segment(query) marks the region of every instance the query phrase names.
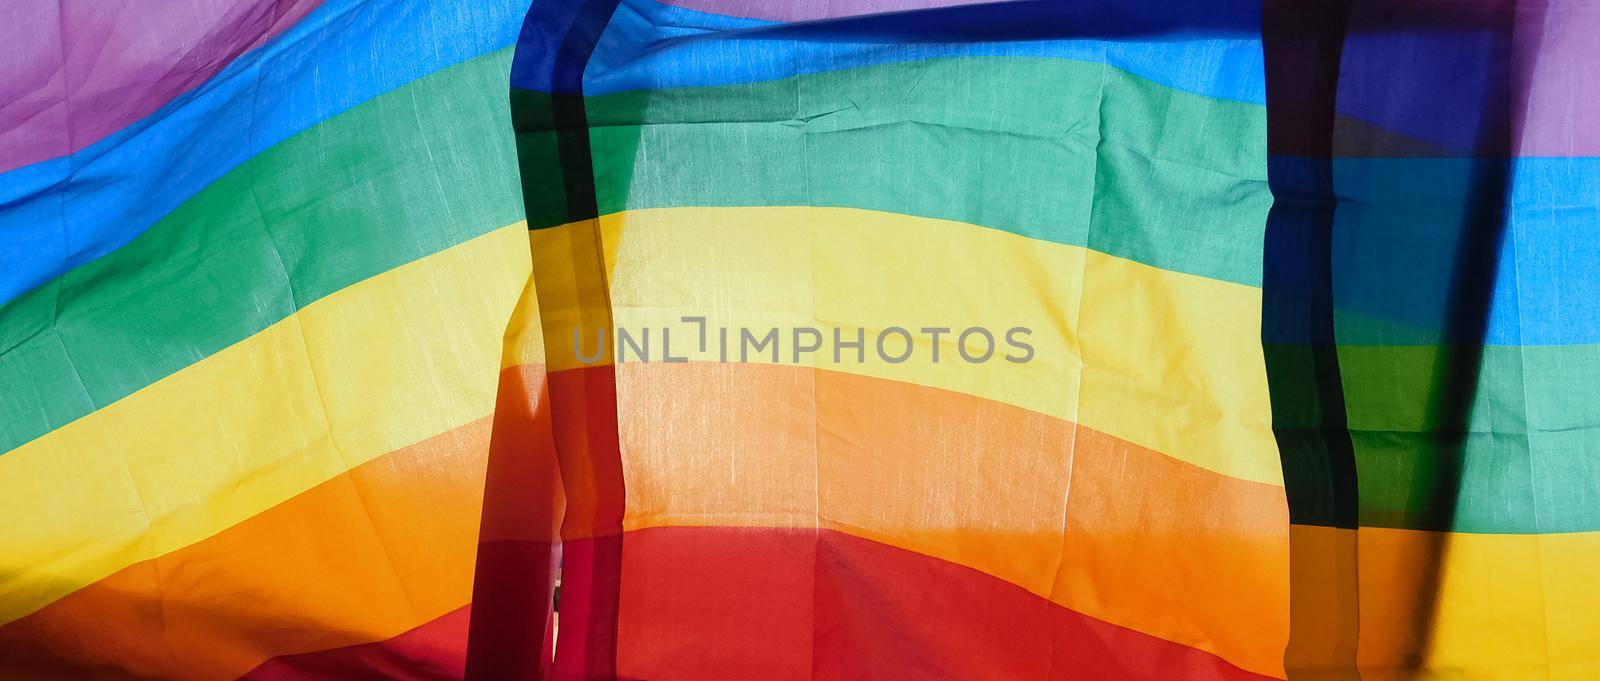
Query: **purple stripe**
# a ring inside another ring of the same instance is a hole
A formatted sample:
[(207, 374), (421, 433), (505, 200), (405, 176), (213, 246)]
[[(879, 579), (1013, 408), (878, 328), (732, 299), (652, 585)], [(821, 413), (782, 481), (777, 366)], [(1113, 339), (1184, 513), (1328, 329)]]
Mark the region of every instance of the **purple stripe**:
[(178, 95), (203, 83), (241, 54), (261, 44), (302, 18), (323, 0), (8, 0), (0, 3), (0, 172), (73, 153), (148, 115)]
[(1514, 113), (1517, 135), (1515, 153), (1521, 156), (1600, 156), (1600, 6), (1583, 0), (1551, 0), (1543, 7), (1519, 8), (1517, 51), (1519, 74), (1526, 99), (1526, 110)]
[[(1352, 3), (1338, 71), (1336, 111), (1359, 123), (1337, 126), (1333, 151), (1336, 156), (1537, 157), (1600, 157), (1600, 68), (1600, 7), (1591, 0), (1358, 0)], [(1326, 141), (1326, 132), (1311, 132), (1312, 139), (1295, 139), (1308, 133), (1285, 130), (1275, 122), (1274, 154), (1326, 155), (1314, 147)], [(1298, 118), (1286, 115), (1279, 121), (1292, 125)]]
[(1352, 7), (1339, 70), (1337, 111), (1367, 124), (1418, 142), (1412, 149), (1363, 148), (1361, 144), (1335, 149), (1340, 155), (1551, 156), (1600, 156), (1600, 68), (1600, 6), (1588, 0), (1358, 0)]
[(996, 0), (664, 0), (665, 4), (718, 15), (775, 21), (804, 21), (873, 14), (877, 13), (990, 3)]

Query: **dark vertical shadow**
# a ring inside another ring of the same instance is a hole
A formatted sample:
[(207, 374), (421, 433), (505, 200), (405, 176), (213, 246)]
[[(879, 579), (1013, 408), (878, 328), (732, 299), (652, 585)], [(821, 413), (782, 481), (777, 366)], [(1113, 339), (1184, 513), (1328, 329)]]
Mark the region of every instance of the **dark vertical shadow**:
[[(1416, 665), (1421, 666), (1433, 644), (1443, 566), (1449, 546), (1449, 532), (1455, 528), (1474, 402), (1477, 394), (1510, 205), (1512, 160), (1511, 127), (1510, 39), (1515, 24), (1515, 4), (1482, 9), (1479, 16), (1463, 17), (1462, 26), (1440, 25), (1437, 30), (1463, 30), (1484, 36), (1491, 66), (1479, 76), (1485, 79), (1480, 102), (1463, 102), (1463, 112), (1476, 111), (1479, 118), (1473, 145), (1465, 154), (1476, 158), (1466, 178), (1464, 209), (1444, 306), (1439, 350), (1432, 372), (1425, 422), (1432, 429), (1437, 451), (1431, 470), (1420, 465), (1413, 477), (1411, 498), (1427, 501), (1411, 507), (1419, 514), (1406, 520), (1409, 526), (1431, 530), (1419, 576), (1415, 619)], [(1395, 11), (1399, 31), (1418, 19), (1449, 17), (1424, 8), (1422, 12)], [(1435, 104), (1425, 104), (1435, 115), (1449, 115)]]
[[(1265, 260), (1263, 336), (1274, 415), (1294, 530), (1291, 543), (1293, 631), (1286, 664), (1295, 678), (1353, 678), (1360, 617), (1400, 621), (1405, 640), (1382, 643), (1403, 653), (1394, 663), (1402, 672), (1425, 666), (1434, 637), (1442, 572), (1461, 501), (1462, 483), (1509, 212), (1513, 165), (1513, 108), (1519, 97), (1512, 76), (1513, 5), (1372, 2), (1316, 3), (1267, 0), (1263, 27), (1268, 77), (1270, 183), (1276, 202), (1269, 219)], [(1364, 524), (1422, 531), (1419, 561), (1397, 563), (1406, 574), (1381, 576), (1413, 588), (1410, 603), (1362, 601), (1358, 588), (1361, 564), (1353, 530)], [(1419, 433), (1371, 434), (1351, 417), (1392, 411), (1399, 405), (1423, 413)], [(1403, 296), (1407, 287), (1438, 288), (1442, 294), (1398, 309), (1367, 298), (1385, 290)], [(1340, 348), (1364, 347), (1364, 387), (1351, 387), (1341, 372)], [(1437, 248), (1377, 262), (1363, 259), (1379, 249), (1405, 250), (1419, 234), (1434, 237)], [(1432, 344), (1432, 365), (1420, 369), (1426, 381), (1406, 383), (1419, 371), (1405, 345)], [(1473, 58), (1455, 66), (1429, 60), (1428, 48), (1448, 45)], [(1405, 87), (1443, 75), (1461, 79), (1439, 94)], [(1386, 194), (1380, 184), (1392, 181), (1404, 172), (1409, 195)], [(1376, 119), (1354, 125), (1347, 112), (1377, 112)], [(1330, 598), (1322, 589), (1335, 589), (1349, 605)], [(1362, 495), (1392, 485), (1403, 492)]]
[[(551, 496), (548, 478), (558, 474), (567, 504), (553, 516), (561, 520), (560, 542), (506, 541), (481, 543), (472, 623), (466, 674), (472, 679), (615, 678), (624, 490), (618, 441), (614, 369), (608, 365), (550, 372), (543, 395), (527, 394), (528, 380), (514, 375), (514, 384), (503, 384), (497, 409), (485, 501), (485, 532), (491, 528), (490, 518), (517, 518), (521, 506), (543, 506), (553, 500), (523, 495)], [(605, 293), (605, 269), (597, 219), (599, 211), (583, 85), (584, 70), (619, 0), (538, 0), (527, 14), (513, 61), (512, 82), (527, 84), (534, 89), (512, 88), (509, 101), (530, 231), (570, 225), (570, 271), (575, 289)], [(539, 300), (538, 307), (576, 308), (583, 330), (613, 332), (608, 299), (592, 309), (576, 300)], [(553, 604), (557, 568), (565, 584), (564, 636), (556, 637), (552, 661)], [(559, 472), (535, 462), (505, 460), (547, 454)], [(554, 452), (540, 452), (539, 438), (548, 437)], [(524, 294), (542, 297), (548, 292), (531, 286)], [(516, 489), (518, 477), (531, 484)]]
[(546, 678), (554, 653), (552, 605), (561, 550), (558, 538), (565, 504), (553, 438), (548, 390), (533, 392), (528, 388), (543, 385), (543, 367), (514, 367), (501, 373), (490, 440), (468, 630), (465, 673), (470, 681), (513, 681)]
[(1339, 73), (1351, 3), (1265, 0), (1262, 29), (1267, 91), (1269, 185), (1274, 197), (1264, 239), (1262, 340), (1273, 413), (1273, 427), (1280, 453), (1291, 524), (1291, 632), (1284, 665), (1292, 679), (1354, 679), (1358, 625), (1357, 559), (1354, 532), (1359, 520), (1356, 460), (1348, 428), (1334, 322), (1333, 238), (1336, 197), (1332, 162)]
[[(554, 676), (599, 679), (616, 678), (624, 492), (618, 438), (614, 366), (572, 370), (551, 377), (551, 392), (562, 396), (551, 403), (564, 479), (574, 463), (589, 468), (576, 479), (587, 481), (589, 488), (567, 496), (590, 496), (592, 516), (563, 524), (563, 544), (568, 547), (562, 575), (567, 591), (569, 636), (557, 636)], [(618, 0), (571, 0), (534, 7), (529, 23), (539, 11), (564, 13), (568, 28), (556, 46), (551, 66), (548, 121), (523, 121), (534, 126), (547, 122), (555, 137), (565, 212), (560, 224), (578, 225), (570, 241), (572, 265), (581, 289), (596, 290), (608, 296), (598, 223), (598, 201), (583, 83), (583, 73), (605, 27), (618, 5)], [(578, 300), (583, 326), (614, 333), (608, 297), (599, 309), (589, 310)], [(524, 175), (524, 182), (550, 182), (556, 178)], [(519, 40), (519, 53), (531, 45)]]

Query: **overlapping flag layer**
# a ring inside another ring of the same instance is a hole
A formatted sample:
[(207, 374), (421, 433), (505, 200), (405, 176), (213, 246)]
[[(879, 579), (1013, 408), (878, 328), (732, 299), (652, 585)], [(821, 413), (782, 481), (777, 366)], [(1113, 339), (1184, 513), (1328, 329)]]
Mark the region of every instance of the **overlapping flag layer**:
[(527, 3), (508, 1), (229, 0), (224, 2), (68, 2), (21, 0), (0, 11), (0, 464), (0, 676), (9, 679), (460, 678), (500, 338), (528, 274), (522, 205), (505, 90), (512, 45)]
[[(942, 3), (661, 2), (536, 2), (518, 41), (512, 96), (534, 262), (535, 301), (547, 341), (549, 392), (523, 419), (551, 418), (566, 498), (560, 619), (553, 678), (1046, 678), (1245, 679), (1281, 677), (1289, 623), (1289, 533), (1260, 339), (1263, 230), (1269, 209), (1260, 9), (1250, 2), (1021, 3), (938, 8)], [(912, 358), (893, 364), (876, 355), (873, 339), (890, 327), (1030, 328), (1031, 362), (965, 362), (958, 336), (918, 337)], [(494, 553), (529, 570), (480, 563), (479, 589), (505, 588), (550, 563), (552, 513), (541, 513)], [(780, 329), (780, 352), (723, 363), (717, 335)], [(475, 678), (507, 678), (531, 660), (503, 647), (468, 664)], [(829, 342), (820, 353), (791, 354), (790, 329), (815, 326)], [(653, 329), (652, 361), (639, 361), (619, 339)], [(599, 328), (619, 338), (615, 352), (592, 358)], [(831, 340), (865, 334), (866, 359)]]

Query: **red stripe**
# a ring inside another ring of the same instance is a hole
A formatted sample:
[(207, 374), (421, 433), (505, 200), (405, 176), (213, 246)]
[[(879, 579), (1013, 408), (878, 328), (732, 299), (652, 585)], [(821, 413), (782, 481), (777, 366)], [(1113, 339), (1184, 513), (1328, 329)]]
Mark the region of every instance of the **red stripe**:
[(498, 541), (480, 543), (467, 655), (467, 678), (477, 681), (532, 681), (549, 677), (554, 644), (551, 611), (555, 570), (560, 560), (560, 547), (547, 542), (531, 541)]
[[(602, 365), (544, 375), (540, 367), (511, 367), (502, 372), (496, 413), (474, 597), (480, 611), (472, 626), (470, 678), (478, 680), (561, 678), (602, 679), (615, 678), (616, 625), (625, 494), (618, 438), (614, 367)], [(561, 639), (553, 668), (539, 641), (546, 640), (553, 569), (559, 559), (564, 580), (562, 621), (569, 635)], [(551, 535), (551, 525), (559, 520), (563, 545), (558, 548)], [(553, 493), (565, 498), (564, 510), (551, 505)], [(557, 469), (546, 463), (552, 445)], [(560, 490), (550, 484), (559, 470)]]
[(466, 606), (385, 641), (272, 658), (240, 678), (251, 681), (457, 681), (463, 677), (470, 606)]
[(574, 604), (562, 610), (563, 622), (569, 632), (582, 634), (581, 638), (566, 637), (558, 640), (555, 667), (556, 678), (606, 679), (615, 677), (617, 603), (625, 492), (617, 424), (616, 376), (610, 365), (550, 373), (548, 378), (555, 441), (568, 503), (563, 524), (563, 596)]
[(559, 533), (565, 502), (555, 450), (544, 366), (523, 364), (502, 370), (488, 458), (483, 511), (473, 589), (473, 604), (467, 656), (467, 678), (477, 681), (531, 681), (549, 676), (554, 632), (549, 626), (556, 569), (560, 560)]
[(1269, 679), (1240, 669), (1212, 654), (1084, 616), (982, 572), (838, 532), (793, 529), (672, 527), (629, 532), (622, 556), (618, 665), (620, 679), (999, 679), (1205, 681)]

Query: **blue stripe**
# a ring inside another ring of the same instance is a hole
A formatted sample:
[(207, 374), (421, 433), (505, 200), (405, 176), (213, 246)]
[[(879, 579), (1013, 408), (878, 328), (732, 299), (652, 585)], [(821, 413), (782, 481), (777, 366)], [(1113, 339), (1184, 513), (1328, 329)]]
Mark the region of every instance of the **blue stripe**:
[(181, 96), (144, 119), (72, 155), (35, 164), (0, 175), (0, 301), (4, 303), (77, 266), (122, 247), (210, 183), (263, 150), (378, 95), (433, 72), (513, 44), (528, 0), (331, 0), (265, 46), (239, 58), (205, 84)]
[[(1169, 87), (1211, 97), (1256, 103), (1266, 102), (1260, 35), (1260, 8), (1257, 0), (1061, 0), (988, 4), (788, 24), (719, 16), (661, 4), (653, 0), (624, 0), (594, 53), (584, 80), (585, 93), (595, 95), (632, 90), (745, 83), (890, 62), (961, 56), (1014, 56), (1055, 57), (1109, 64)], [(554, 42), (534, 32), (525, 37), (512, 78), (514, 87), (551, 92), (548, 63)]]
[[(1539, 346), (1600, 344), (1600, 158), (1529, 157), (1525, 158), (1334, 158), (1333, 186), (1338, 202), (1334, 220), (1332, 264), (1336, 341), (1348, 345), (1377, 346), (1435, 345), (1476, 339), (1449, 338), (1447, 313), (1460, 231), (1475, 203), (1471, 195), (1483, 164), (1511, 164), (1509, 205), (1491, 207), (1508, 220), (1495, 269), (1485, 343), (1500, 346)], [(1279, 177), (1316, 165), (1316, 160), (1272, 156), (1273, 172)], [(1263, 337), (1270, 343), (1307, 343), (1304, 330), (1265, 328)]]
[(583, 90), (582, 79), (586, 66), (600, 38), (605, 32), (618, 5), (618, 0), (542, 0), (532, 6), (523, 24), (512, 66), (512, 81), (540, 83), (539, 91), (574, 94)]

